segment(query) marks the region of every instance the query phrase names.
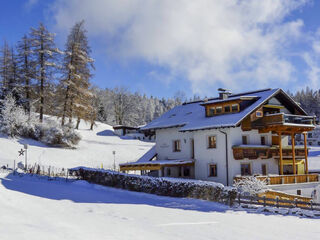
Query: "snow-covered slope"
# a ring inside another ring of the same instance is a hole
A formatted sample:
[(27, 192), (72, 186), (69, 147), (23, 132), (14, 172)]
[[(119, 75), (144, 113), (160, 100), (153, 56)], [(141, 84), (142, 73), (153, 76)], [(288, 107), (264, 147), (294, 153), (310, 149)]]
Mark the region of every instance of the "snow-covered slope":
[(89, 131), (89, 124), (81, 122), (79, 129), (82, 139), (76, 149), (66, 149), (49, 147), (39, 142), (29, 139), (10, 139), (5, 136), (0, 136), (0, 166), (9, 164), (9, 167), (13, 167), (14, 160), (24, 162), (24, 156), (19, 156), (18, 151), (23, 148), (23, 144), (29, 144), (28, 155), (28, 165), (31, 164), (38, 163), (45, 166), (53, 166), (61, 168), (67, 168), (79, 166), (100, 167), (102, 163), (104, 168), (112, 168), (114, 159), (113, 152), (114, 150), (116, 152), (115, 157), (117, 167), (118, 164), (137, 160), (155, 144), (138, 140), (121, 138), (113, 134), (112, 126), (98, 122), (93, 131)]
[(94, 185), (83, 181), (78, 181), (73, 183), (62, 181), (49, 181), (35, 177), (21, 177), (0, 173), (0, 240), (17, 240), (64, 239), (92, 239), (96, 240), (105, 239), (116, 239), (121, 240), (136, 239), (156, 240), (164, 239), (168, 240), (193, 239), (202, 240), (206, 239), (211, 240), (217, 239), (234, 240), (279, 239), (283, 240), (290, 239), (319, 239), (319, 219), (310, 219), (293, 216), (271, 215), (260, 213), (249, 213), (245, 211), (236, 211), (228, 208), (227, 206), (211, 202), (191, 199), (180, 199), (133, 192)]

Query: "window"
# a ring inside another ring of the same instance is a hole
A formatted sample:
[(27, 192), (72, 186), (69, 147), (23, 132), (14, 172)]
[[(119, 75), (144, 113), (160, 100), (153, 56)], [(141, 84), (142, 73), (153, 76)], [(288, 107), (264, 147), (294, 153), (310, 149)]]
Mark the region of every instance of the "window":
[(256, 117), (257, 117), (259, 118), (263, 116), (263, 113), (260, 111), (256, 111)]
[(184, 167), (183, 169), (183, 173), (184, 177), (189, 177), (190, 175), (190, 168), (188, 167)]
[(215, 113), (215, 108), (214, 107), (210, 107), (208, 112), (208, 116), (213, 116)]
[(171, 169), (169, 168), (167, 168), (167, 176), (170, 176), (171, 174)]
[(261, 136), (261, 145), (266, 145), (266, 137), (265, 136)]
[(242, 143), (243, 145), (247, 145), (248, 143), (248, 136), (247, 135), (243, 135), (242, 138)]
[(173, 143), (173, 151), (176, 152), (180, 152), (181, 151), (181, 147), (180, 140), (175, 140)]
[(216, 114), (218, 114), (222, 113), (222, 107), (220, 106), (218, 107), (216, 107)]
[(244, 163), (242, 164), (241, 165), (241, 175), (244, 176), (251, 175), (251, 167), (250, 163)]
[(225, 113), (229, 113), (231, 110), (230, 106), (229, 105), (224, 107), (224, 111)]
[(209, 167), (209, 177), (217, 177), (217, 164), (210, 164)]
[(308, 133), (307, 137), (310, 138), (312, 138), (312, 133)]
[(268, 174), (267, 169), (267, 164), (263, 164), (261, 165), (262, 175), (267, 175)]
[(233, 104), (232, 107), (232, 112), (238, 112), (238, 106), (240, 105), (236, 104)]
[(208, 148), (216, 148), (216, 136), (209, 136), (208, 139)]
[(297, 195), (301, 195), (301, 189), (297, 189)]
[(182, 175), (182, 167), (179, 167), (178, 170), (178, 176), (181, 177)]

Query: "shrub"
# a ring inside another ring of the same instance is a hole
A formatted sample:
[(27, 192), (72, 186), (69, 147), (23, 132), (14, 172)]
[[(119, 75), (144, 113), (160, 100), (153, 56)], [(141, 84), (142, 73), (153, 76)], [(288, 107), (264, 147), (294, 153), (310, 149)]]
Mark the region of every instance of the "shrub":
[(267, 184), (266, 180), (259, 180), (258, 178), (250, 176), (248, 176), (235, 182), (234, 185), (238, 190), (241, 193), (245, 195), (256, 195), (260, 193), (265, 191), (267, 188)]
[(8, 95), (3, 102), (3, 106), (1, 110), (1, 124), (0, 131), (5, 134), (11, 137), (15, 137), (18, 136), (30, 138), (46, 143), (46, 144), (55, 146), (72, 147), (78, 144), (81, 139), (80, 135), (75, 131), (72, 125), (61, 126), (56, 122), (51, 120), (47, 120), (41, 124), (38, 120), (36, 114), (32, 112), (28, 113), (20, 106), (17, 106), (14, 98), (10, 95)]

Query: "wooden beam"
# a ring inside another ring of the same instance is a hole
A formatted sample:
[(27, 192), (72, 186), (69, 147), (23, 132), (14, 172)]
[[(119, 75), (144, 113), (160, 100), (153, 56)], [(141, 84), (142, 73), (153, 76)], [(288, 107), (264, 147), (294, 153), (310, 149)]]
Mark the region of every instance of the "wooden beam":
[(295, 133), (292, 133), (291, 135), (292, 149), (292, 153), (293, 169), (293, 173), (295, 176), (296, 172), (296, 168), (295, 155)]
[(280, 171), (280, 175), (283, 175), (283, 164), (282, 149), (282, 145), (281, 132), (278, 132), (279, 144), (279, 155), (280, 159), (279, 157)]
[(305, 159), (305, 173), (308, 174), (308, 156), (307, 141), (307, 132), (302, 133), (304, 134), (304, 143)]

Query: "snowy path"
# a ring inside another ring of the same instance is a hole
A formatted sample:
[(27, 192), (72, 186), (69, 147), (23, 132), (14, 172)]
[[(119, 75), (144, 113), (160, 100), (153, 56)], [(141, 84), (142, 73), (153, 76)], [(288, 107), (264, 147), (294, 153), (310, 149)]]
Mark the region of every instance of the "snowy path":
[(226, 240), (247, 239), (319, 239), (320, 229), (320, 219), (313, 219), (301, 218), (294, 216), (269, 215), (250, 213), (242, 211), (233, 211), (220, 204), (204, 201), (189, 199), (179, 199), (132, 192), (95, 185), (82, 181), (72, 183), (68, 182), (50, 181), (33, 177), (21, 177), (0, 173), (0, 240), (25, 239), (92, 239), (96, 240), (103, 239), (149, 239), (155, 240), (162, 239), (183, 240), (194, 239), (200, 240), (205, 239), (222, 239)]
[(18, 151), (22, 148), (25, 143), (29, 144), (28, 157), (28, 163), (31, 164), (38, 163), (42, 165), (68, 168), (77, 166), (100, 167), (102, 163), (104, 168), (113, 168), (113, 156), (112, 151), (116, 151), (116, 164), (123, 163), (131, 161), (135, 161), (151, 148), (155, 143), (146, 142), (132, 139), (123, 139), (114, 135), (112, 127), (109, 125), (97, 122), (97, 125), (93, 131), (88, 130), (90, 127), (81, 121), (79, 132), (82, 137), (82, 139), (76, 149), (66, 149), (49, 147), (39, 142), (29, 139), (9, 139), (4, 136), (0, 136), (0, 166), (8, 164), (12, 168), (14, 159), (15, 160), (24, 162), (24, 156), (18, 156)]

